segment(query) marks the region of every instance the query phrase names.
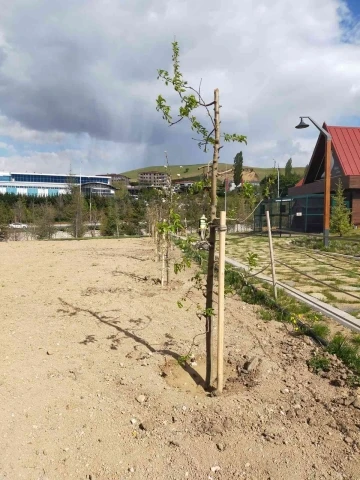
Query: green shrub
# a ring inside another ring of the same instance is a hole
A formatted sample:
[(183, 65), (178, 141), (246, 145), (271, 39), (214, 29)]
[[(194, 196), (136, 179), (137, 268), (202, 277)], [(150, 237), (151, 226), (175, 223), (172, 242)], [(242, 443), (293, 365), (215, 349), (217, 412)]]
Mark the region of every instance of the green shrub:
[(328, 326), (326, 324), (322, 323), (316, 323), (310, 327), (312, 331), (315, 336), (320, 338), (325, 339), (330, 335), (330, 330)]
[(313, 372), (317, 374), (321, 371), (325, 371), (326, 372), (330, 370), (330, 360), (327, 358), (321, 355), (316, 355), (310, 359), (307, 363), (309, 367)]
[(271, 311), (267, 309), (262, 308), (259, 312), (259, 315), (262, 320), (267, 321), (271, 321), (273, 317), (273, 315)]
[(342, 334), (338, 332), (329, 343), (327, 349), (328, 352), (337, 356), (350, 368), (357, 374), (360, 374), (360, 366), (359, 345), (352, 345), (348, 339)]

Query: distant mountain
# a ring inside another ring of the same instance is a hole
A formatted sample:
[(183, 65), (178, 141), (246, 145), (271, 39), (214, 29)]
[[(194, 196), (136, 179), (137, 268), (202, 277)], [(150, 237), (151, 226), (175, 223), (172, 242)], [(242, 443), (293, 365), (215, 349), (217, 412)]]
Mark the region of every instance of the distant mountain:
[[(195, 180), (200, 178), (204, 170), (207, 171), (207, 164), (194, 164), (192, 165), (174, 165), (169, 168), (173, 180), (179, 179)], [(244, 166), (244, 176), (246, 181), (260, 181), (267, 175), (273, 172), (274, 168), (264, 168)], [(139, 172), (153, 171), (165, 172), (167, 169), (162, 165), (160, 166), (154, 166), (141, 168), (134, 170), (123, 172), (121, 174), (129, 177), (131, 181), (137, 181)], [(219, 171), (224, 171), (232, 168), (232, 164), (219, 163)], [(293, 170), (302, 176), (304, 173), (305, 167), (293, 167)], [(227, 177), (231, 179), (233, 175), (231, 171)], [(285, 169), (281, 168), (279, 173), (284, 173)]]

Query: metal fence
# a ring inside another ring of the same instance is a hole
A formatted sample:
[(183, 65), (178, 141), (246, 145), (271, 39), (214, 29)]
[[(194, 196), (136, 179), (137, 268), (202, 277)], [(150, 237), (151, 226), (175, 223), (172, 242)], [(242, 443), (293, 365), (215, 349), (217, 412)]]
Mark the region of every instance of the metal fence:
[(324, 197), (322, 193), (315, 195), (308, 195), (267, 200), (265, 200), (259, 205), (254, 213), (254, 232), (261, 232), (267, 230), (266, 217), (266, 211), (269, 211), (272, 229), (281, 232), (290, 231), (302, 233), (321, 233), (323, 229)]

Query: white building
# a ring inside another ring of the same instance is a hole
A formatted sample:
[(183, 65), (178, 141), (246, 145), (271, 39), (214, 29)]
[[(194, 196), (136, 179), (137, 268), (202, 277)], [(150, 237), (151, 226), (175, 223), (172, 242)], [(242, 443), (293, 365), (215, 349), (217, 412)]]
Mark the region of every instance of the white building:
[(82, 191), (86, 194), (93, 194), (105, 196), (109, 196), (114, 195), (115, 188), (111, 186), (111, 177), (107, 176), (87, 176), (73, 175), (51, 174), (27, 173), (22, 173), (0, 172), (0, 194), (9, 194), (44, 197), (51, 196), (55, 196), (69, 193), (70, 189), (70, 185), (81, 186)]

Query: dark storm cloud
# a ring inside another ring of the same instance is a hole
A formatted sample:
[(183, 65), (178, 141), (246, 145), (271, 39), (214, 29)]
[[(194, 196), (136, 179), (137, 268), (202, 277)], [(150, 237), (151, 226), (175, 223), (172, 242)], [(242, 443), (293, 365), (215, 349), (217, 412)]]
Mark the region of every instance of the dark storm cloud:
[[(196, 85), (202, 77), (204, 94), (211, 99), (213, 88), (218, 86), (221, 91), (223, 130), (247, 134), (250, 142), (245, 155), (254, 164), (266, 161), (271, 154), (283, 158), (297, 152), (301, 163), (307, 163), (306, 155), (299, 147), (293, 124), (299, 114), (312, 114), (317, 118), (329, 120), (344, 112), (356, 115), (360, 108), (360, 88), (359, 45), (343, 44), (339, 13), (340, 0), (303, 0), (289, 8), (287, 0), (276, 0), (269, 5), (265, 2), (225, 0), (220, 4), (214, 0), (151, 0), (105, 0), (65, 0), (61, 2), (44, 0), (0, 0), (0, 113), (32, 131), (59, 132), (76, 135), (84, 133), (95, 139), (117, 142), (139, 162), (158, 164), (165, 148), (185, 164), (207, 160), (191, 139), (187, 125), (181, 124), (169, 129), (155, 110), (155, 98), (161, 91), (173, 102), (177, 100), (156, 81), (156, 68), (170, 68), (171, 51), (170, 44), (176, 34), (181, 46), (182, 66), (187, 78)], [(230, 160), (240, 147), (231, 145), (222, 151), (223, 159)]]

